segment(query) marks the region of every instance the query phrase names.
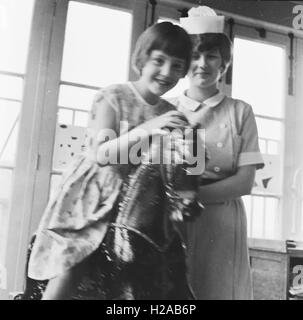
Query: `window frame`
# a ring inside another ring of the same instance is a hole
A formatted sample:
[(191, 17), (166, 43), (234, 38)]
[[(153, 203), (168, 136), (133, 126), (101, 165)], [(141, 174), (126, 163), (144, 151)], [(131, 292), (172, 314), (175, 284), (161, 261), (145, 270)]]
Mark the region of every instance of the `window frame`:
[[(256, 118), (263, 118), (281, 122), (284, 128), (281, 141), (281, 159), (282, 171), (281, 176), (282, 190), (282, 194), (266, 194), (252, 193), (251, 196), (273, 197), (279, 200), (277, 216), (277, 223), (275, 233), (275, 239), (279, 239), (284, 237), (289, 233), (290, 227), (289, 222), (285, 217), (285, 207), (289, 206), (289, 199), (286, 195), (285, 180), (290, 175), (285, 157), (288, 145), (289, 147), (290, 136), (289, 132), (285, 129), (290, 127), (289, 123), (292, 122), (292, 115), (286, 107), (293, 98), (293, 97), (288, 94), (287, 87), (287, 81), (285, 83), (284, 118), (269, 117), (255, 114)], [(285, 53), (286, 63), (285, 68), (286, 78), (289, 74), (289, 63), (287, 58), (289, 55), (289, 43), (287, 35), (282, 34), (268, 30), (266, 32), (266, 38), (260, 38), (257, 28), (259, 26), (245, 26), (236, 23), (233, 29), (233, 36), (248, 40), (261, 42), (262, 43), (279, 46), (285, 49), (286, 55)], [(230, 86), (230, 95), (231, 91), (232, 86)], [(264, 226), (262, 230), (266, 230)]]
[[(142, 11), (145, 6), (144, 2), (140, 0), (133, 1), (129, 0), (97, 0), (93, 1), (77, 0), (40, 0), (35, 2), (33, 12), (25, 79), (22, 108), (17, 146), (16, 165), (13, 179), (11, 205), (9, 213), (9, 221), (5, 263), (5, 268), (10, 271), (7, 275), (7, 290), (0, 290), (0, 299), (12, 298), (14, 292), (22, 291), (24, 280), (25, 265), (27, 252), (27, 247), (31, 237), (35, 232), (48, 200), (52, 167), (52, 158), (56, 127), (57, 109), (59, 91), (66, 22), (69, 1), (73, 1), (130, 11), (133, 15), (133, 21), (131, 39), (131, 52), (138, 36), (144, 31), (144, 20), (142, 16)], [(130, 68), (129, 78), (134, 77)]]

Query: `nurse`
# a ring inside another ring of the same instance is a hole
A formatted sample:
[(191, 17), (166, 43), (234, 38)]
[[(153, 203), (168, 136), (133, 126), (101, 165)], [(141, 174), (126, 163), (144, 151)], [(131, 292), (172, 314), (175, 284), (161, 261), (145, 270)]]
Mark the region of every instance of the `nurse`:
[(252, 283), (248, 252), (246, 215), (241, 196), (250, 194), (254, 181), (256, 169), (264, 167), (263, 161), (259, 150), (257, 129), (252, 107), (245, 102), (225, 96), (218, 88), (218, 82), (226, 71), (230, 63), (232, 55), (232, 45), (230, 39), (223, 33), (224, 23), (224, 17), (216, 15), (215, 11), (207, 7), (199, 7), (190, 9), (188, 18), (181, 18), (181, 25), (191, 36), (193, 47), (192, 61), (188, 75), (189, 81), (189, 88), (180, 96), (169, 101), (177, 106), (178, 110), (186, 114), (191, 123), (205, 129), (205, 142), (210, 157), (200, 181), (199, 197), (205, 208), (200, 217), (193, 222), (188, 222), (186, 228), (187, 235), (189, 274), (190, 281), (198, 299), (218, 299), (222, 300), (239, 299), (252, 299)]

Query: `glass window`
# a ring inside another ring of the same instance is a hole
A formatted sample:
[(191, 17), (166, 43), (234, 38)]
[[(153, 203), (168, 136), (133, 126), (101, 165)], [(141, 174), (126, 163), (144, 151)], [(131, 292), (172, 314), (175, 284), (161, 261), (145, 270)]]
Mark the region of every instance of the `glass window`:
[(9, 216), (9, 201), (11, 192), (12, 174), (13, 171), (9, 169), (1, 169), (0, 167), (0, 182), (1, 180), (0, 187), (0, 266), (3, 262), (5, 258), (6, 246), (6, 242), (8, 226)]
[(13, 99), (20, 100), (22, 99), (23, 85), (23, 79), (19, 77), (6, 75), (0, 74), (0, 97), (3, 98)]
[[(253, 195), (244, 197), (244, 201), (248, 217), (248, 236), (258, 238), (267, 238), (272, 239), (276, 235), (278, 226), (276, 222), (279, 215), (280, 196), (273, 197), (277, 190), (281, 190), (282, 180), (282, 161), (282, 157), (284, 130), (284, 115), (285, 87), (286, 71), (285, 66), (286, 56), (285, 49), (276, 45), (235, 37), (234, 42), (233, 72), (232, 87), (232, 96), (250, 103), (256, 116), (259, 138), (260, 151), (268, 158), (267, 155), (276, 156), (275, 158), (271, 158), (274, 163), (269, 161), (263, 170), (257, 170), (256, 181), (263, 182), (270, 181), (274, 178), (278, 185), (274, 184), (276, 188), (274, 191), (269, 188), (265, 191), (258, 188), (253, 189)], [(265, 195), (261, 196), (256, 195), (261, 193)]]
[(275, 239), (277, 234), (278, 218), (277, 213), (279, 209), (279, 199), (273, 197), (255, 196), (242, 196), (246, 210), (247, 215), (248, 237), (271, 239)]
[(128, 77), (132, 21), (132, 15), (127, 12), (78, 2), (70, 1), (68, 11), (65, 39), (61, 80), (101, 87), (114, 83), (125, 82)]
[[(23, 89), (23, 80), (26, 68), (27, 52), (28, 52), (30, 31), (34, 0), (0, 0), (0, 37), (1, 41), (0, 56), (0, 270), (5, 265), (5, 261), (9, 215), (12, 179), (13, 177), (16, 154), (16, 149), (19, 125), (19, 118), (21, 110)], [(0, 281), (0, 288), (5, 289), (5, 281)]]
[(67, 107), (76, 109), (80, 109), (84, 110), (89, 111), (91, 107), (93, 97), (97, 91), (98, 90), (92, 89), (72, 86), (70, 85), (61, 85), (60, 88), (59, 97), (59, 101), (58, 103), (59, 107)]
[(260, 152), (262, 153), (266, 153), (267, 147), (266, 148), (267, 144), (267, 141), (264, 139), (259, 138), (259, 144)]
[(294, 213), (292, 224), (293, 233), (297, 235), (298, 239), (302, 239), (303, 237), (303, 166), (301, 165), (300, 167), (295, 170), (292, 180), (291, 188), (292, 194), (292, 209)]
[(20, 103), (11, 101), (0, 100), (0, 167), (2, 162), (8, 162), (12, 163), (15, 158), (15, 151), (17, 140), (17, 135), (19, 120), (20, 107)]
[(251, 213), (252, 233), (253, 237), (259, 238), (263, 238), (264, 234), (264, 225), (263, 220), (264, 222), (264, 216), (265, 198), (263, 197), (252, 197), (253, 206), (253, 210)]
[[(88, 121), (88, 113), (91, 107), (94, 96), (99, 88), (116, 83), (125, 83), (128, 79), (132, 25), (132, 14), (123, 10), (104, 7), (100, 5), (69, 1), (61, 74), (61, 82), (59, 92), (57, 123), (67, 125), (66, 135), (60, 130), (56, 130), (56, 135), (53, 159), (53, 171), (50, 191), (52, 195), (60, 178), (60, 173), (71, 159), (82, 150), (86, 138), (85, 134)], [(78, 137), (77, 143), (69, 143), (68, 140), (71, 135)]]
[(34, 0), (0, 0), (0, 37), (1, 41), (0, 60), (0, 70), (2, 70), (24, 74), (25, 73), (28, 45)]
[(267, 197), (266, 199), (265, 206), (265, 211), (266, 213), (264, 226), (265, 224), (265, 233), (264, 238), (274, 239), (276, 235), (277, 231), (276, 229), (277, 225), (278, 217), (277, 213), (279, 209), (278, 207), (279, 203), (279, 199)]
[(73, 114), (74, 114), (73, 110), (71, 110), (60, 108), (58, 112), (57, 120), (59, 124), (62, 124), (69, 125), (73, 124)]
[[(233, 71), (233, 77), (232, 96), (236, 98), (242, 99), (251, 104), (255, 113), (267, 116), (282, 118), (284, 114), (285, 71), (285, 49), (277, 46), (261, 42), (248, 40), (237, 37), (235, 37), (234, 42)], [(233, 84), (235, 80), (236, 85)]]
[(87, 127), (88, 123), (88, 113), (86, 112), (79, 111), (75, 111), (75, 116), (74, 125), (77, 126), (83, 127)]
[(280, 140), (282, 139), (283, 131), (283, 124), (279, 121), (264, 119), (256, 116), (256, 120), (258, 128), (258, 133), (260, 138), (271, 139)]
[(279, 148), (279, 143), (276, 141), (268, 141), (267, 153), (270, 154), (274, 154), (278, 155), (280, 153)]

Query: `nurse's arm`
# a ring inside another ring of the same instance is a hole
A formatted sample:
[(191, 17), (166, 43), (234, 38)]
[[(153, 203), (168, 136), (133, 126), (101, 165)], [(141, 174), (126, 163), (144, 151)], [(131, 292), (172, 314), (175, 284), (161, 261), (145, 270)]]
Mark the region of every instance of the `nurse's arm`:
[(199, 199), (203, 204), (219, 202), (224, 201), (231, 200), (235, 198), (250, 194), (254, 183), (255, 177), (256, 165), (246, 165), (244, 166), (240, 166), (235, 174), (229, 177), (213, 183), (208, 185), (202, 186), (199, 187)]

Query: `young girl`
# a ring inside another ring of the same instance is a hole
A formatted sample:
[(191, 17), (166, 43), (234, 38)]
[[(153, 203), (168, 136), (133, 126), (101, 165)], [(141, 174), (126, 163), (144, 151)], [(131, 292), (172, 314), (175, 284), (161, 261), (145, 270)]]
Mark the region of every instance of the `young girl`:
[[(137, 81), (122, 84), (112, 85), (99, 91), (94, 100), (89, 124), (90, 136), (89, 149), (86, 156), (80, 156), (65, 174), (57, 194), (49, 203), (43, 216), (30, 254), (28, 266), (28, 283), (38, 280), (35, 285), (35, 292), (26, 289), (23, 299), (40, 299), (43, 293), (43, 299), (70, 299), (87, 265), (85, 261), (95, 256), (107, 232), (122, 185), (134, 168), (129, 161), (134, 157), (129, 152), (138, 139), (149, 139), (152, 135), (164, 133), (163, 129), (168, 127), (174, 129), (183, 128), (188, 124), (182, 113), (175, 110), (173, 106), (159, 97), (175, 86), (180, 78), (184, 77), (189, 67), (191, 56), (191, 40), (183, 29), (168, 22), (163, 22), (148, 28), (138, 39), (133, 56), (133, 65), (140, 76)], [(106, 299), (105, 287), (102, 294), (95, 293), (95, 299)], [(91, 284), (90, 280), (86, 284), (82, 280), (81, 284), (83, 293)], [(129, 299), (137, 299), (134, 295)]]

